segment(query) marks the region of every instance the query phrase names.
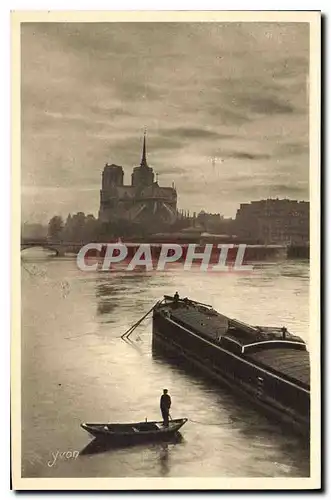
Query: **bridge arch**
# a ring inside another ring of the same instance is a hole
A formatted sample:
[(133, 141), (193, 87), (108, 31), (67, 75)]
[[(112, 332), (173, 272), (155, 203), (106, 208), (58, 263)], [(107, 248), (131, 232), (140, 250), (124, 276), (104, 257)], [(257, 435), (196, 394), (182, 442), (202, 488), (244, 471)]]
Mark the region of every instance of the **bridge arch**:
[(36, 244), (30, 243), (32, 244), (21, 244), (21, 252), (30, 248), (39, 248), (51, 251), (52, 252), (57, 256), (63, 255), (64, 253), (62, 249), (61, 248), (54, 245), (48, 244)]

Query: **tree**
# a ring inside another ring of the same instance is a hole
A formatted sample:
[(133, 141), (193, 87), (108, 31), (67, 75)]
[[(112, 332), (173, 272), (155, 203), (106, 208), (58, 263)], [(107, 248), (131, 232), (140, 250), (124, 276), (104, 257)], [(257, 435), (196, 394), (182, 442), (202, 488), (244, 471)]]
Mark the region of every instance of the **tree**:
[(52, 240), (61, 240), (64, 224), (63, 220), (61, 216), (55, 216), (50, 219), (48, 226), (48, 237)]

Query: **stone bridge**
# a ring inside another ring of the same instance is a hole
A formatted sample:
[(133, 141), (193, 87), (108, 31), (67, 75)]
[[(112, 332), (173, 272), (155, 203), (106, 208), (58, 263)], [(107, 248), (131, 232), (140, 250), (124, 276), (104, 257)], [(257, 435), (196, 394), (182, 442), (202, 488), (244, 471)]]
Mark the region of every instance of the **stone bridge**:
[(30, 248), (42, 248), (54, 252), (56, 256), (63, 256), (67, 253), (72, 253), (77, 254), (82, 247), (86, 243), (68, 242), (59, 242), (48, 240), (47, 238), (41, 239), (25, 238), (21, 238), (21, 251)]

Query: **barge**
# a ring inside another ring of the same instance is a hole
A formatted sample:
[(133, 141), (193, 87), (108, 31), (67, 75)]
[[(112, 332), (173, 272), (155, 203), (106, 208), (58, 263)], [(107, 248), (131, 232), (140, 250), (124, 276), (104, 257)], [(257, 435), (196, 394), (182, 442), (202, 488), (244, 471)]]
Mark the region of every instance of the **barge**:
[(200, 303), (187, 298), (181, 299), (176, 293), (174, 297), (165, 295), (163, 300), (156, 304), (153, 310), (153, 349), (167, 351), (175, 361), (185, 358), (207, 375), (229, 386), (244, 397), (249, 399), (256, 405), (282, 422), (290, 425), (302, 434), (309, 435), (310, 419), (310, 361), (307, 346), (303, 339), (292, 334), (284, 327), (253, 326), (225, 316), (214, 310), (212, 306)]

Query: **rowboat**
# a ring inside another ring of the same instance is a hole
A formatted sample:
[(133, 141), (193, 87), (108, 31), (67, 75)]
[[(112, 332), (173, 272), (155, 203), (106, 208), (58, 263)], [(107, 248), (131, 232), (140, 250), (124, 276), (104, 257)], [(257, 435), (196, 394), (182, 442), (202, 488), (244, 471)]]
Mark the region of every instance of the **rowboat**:
[(183, 418), (181, 419), (174, 419), (170, 421), (168, 426), (164, 426), (162, 421), (156, 421), (132, 423), (126, 423), (122, 424), (118, 423), (81, 423), (81, 427), (97, 439), (108, 440), (116, 442), (138, 442), (163, 439), (170, 437), (176, 434), (183, 425), (187, 422), (188, 418)]

